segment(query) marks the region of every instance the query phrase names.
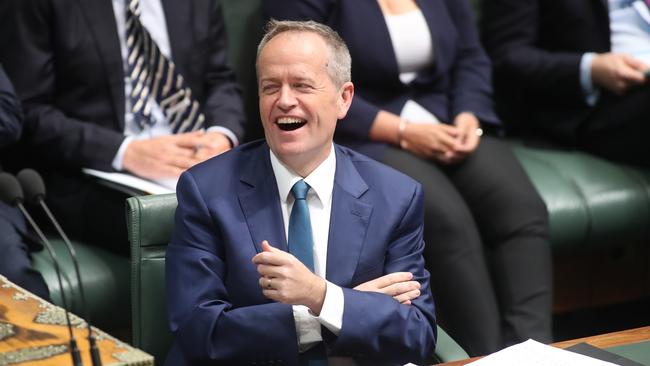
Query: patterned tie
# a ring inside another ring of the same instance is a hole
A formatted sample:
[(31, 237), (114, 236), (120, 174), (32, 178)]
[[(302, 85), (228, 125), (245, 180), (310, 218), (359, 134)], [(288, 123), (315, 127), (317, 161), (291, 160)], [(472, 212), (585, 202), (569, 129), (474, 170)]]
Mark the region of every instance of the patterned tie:
[(313, 242), (311, 225), (309, 211), (306, 199), (310, 186), (302, 180), (294, 184), (291, 191), (295, 199), (290, 216), (289, 225), (289, 235), (288, 242), (289, 252), (297, 258), (308, 268), (313, 272), (314, 271), (313, 254)]
[(152, 120), (149, 98), (153, 98), (160, 107), (174, 133), (190, 132), (202, 128), (205, 117), (201, 112), (199, 103), (193, 98), (191, 90), (186, 84), (182, 76), (175, 67), (174, 63), (163, 55), (158, 47), (140, 21), (140, 0), (126, 0), (126, 34), (128, 53), (127, 59), (128, 71), (132, 87), (131, 93), (128, 97), (131, 103), (131, 109), (137, 122), (141, 128), (156, 122)]

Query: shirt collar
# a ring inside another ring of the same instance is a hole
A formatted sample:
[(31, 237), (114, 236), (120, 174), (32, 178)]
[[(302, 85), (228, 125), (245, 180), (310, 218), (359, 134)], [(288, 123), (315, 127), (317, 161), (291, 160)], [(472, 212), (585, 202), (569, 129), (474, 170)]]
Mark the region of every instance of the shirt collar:
[(274, 172), (280, 198), (283, 203), (287, 203), (291, 189), (296, 182), (302, 179), (311, 187), (310, 193), (313, 192), (318, 198), (323, 206), (331, 201), (334, 182), (334, 177), (336, 169), (336, 156), (334, 146), (332, 145), (329, 155), (311, 174), (304, 178), (296, 174), (282, 163), (270, 149), (270, 157), (272, 168)]

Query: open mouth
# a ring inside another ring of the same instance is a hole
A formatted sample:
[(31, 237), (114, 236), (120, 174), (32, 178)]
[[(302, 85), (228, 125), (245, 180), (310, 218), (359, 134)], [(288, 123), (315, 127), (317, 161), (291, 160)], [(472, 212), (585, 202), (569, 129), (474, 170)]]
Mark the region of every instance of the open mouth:
[(301, 119), (292, 117), (280, 117), (282, 118), (278, 118), (276, 122), (280, 129), (284, 131), (292, 131), (300, 128), (306, 124), (306, 120)]

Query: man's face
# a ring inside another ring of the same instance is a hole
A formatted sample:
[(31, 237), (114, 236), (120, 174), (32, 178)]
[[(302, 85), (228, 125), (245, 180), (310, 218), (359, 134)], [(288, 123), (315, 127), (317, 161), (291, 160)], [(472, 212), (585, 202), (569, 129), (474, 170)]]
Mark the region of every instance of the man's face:
[(308, 32), (285, 32), (276, 36), (263, 48), (258, 61), (258, 86), (260, 114), (268, 144), (277, 157), (292, 168), (308, 173), (327, 157), (329, 153), (337, 120), (345, 116), (352, 100), (353, 88), (351, 83), (346, 83), (338, 89), (327, 73), (327, 65), (330, 53), (325, 41), (318, 35)]

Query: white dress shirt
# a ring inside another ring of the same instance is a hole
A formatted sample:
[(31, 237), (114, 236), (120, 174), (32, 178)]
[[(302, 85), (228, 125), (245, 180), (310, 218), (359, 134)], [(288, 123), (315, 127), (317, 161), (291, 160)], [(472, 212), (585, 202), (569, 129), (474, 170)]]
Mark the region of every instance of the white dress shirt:
[[(129, 143), (134, 139), (144, 139), (173, 134), (162, 111), (154, 99), (150, 97), (151, 115), (152, 119), (156, 121), (153, 125), (142, 128), (136, 123), (132, 112), (129, 98), (125, 97), (125, 122), (124, 133), (127, 137), (123, 142), (112, 162), (113, 169), (122, 170), (124, 154)], [(160, 0), (140, 0), (140, 7), (141, 11), (140, 20), (142, 24), (147, 30), (165, 57), (171, 58), (171, 50), (164, 12)], [(112, 0), (124, 70), (128, 69), (127, 59), (128, 51), (126, 43), (126, 5), (125, 0)], [(208, 130), (222, 133), (229, 138), (235, 147), (239, 141), (233, 132), (226, 128), (218, 126), (212, 126)], [(125, 71), (124, 87), (126, 96), (130, 94), (132, 88), (130, 78)]]
[[(294, 201), (291, 189), (296, 182), (302, 179), (312, 188), (308, 191), (307, 199), (313, 236), (314, 270), (315, 274), (323, 278), (326, 276), (328, 238), (334, 180), (336, 168), (336, 157), (333, 145), (328, 156), (309, 176), (303, 178), (286, 167), (274, 154), (270, 152), (271, 162), (277, 184), (284, 222), (285, 234), (288, 238), (288, 226), (290, 214)], [(320, 326), (323, 325), (338, 336), (342, 325), (344, 303), (343, 292), (341, 288), (327, 281), (327, 287), (325, 299), (320, 315), (315, 317), (305, 306), (293, 306), (293, 310), (300, 351), (304, 351), (310, 348), (322, 340)]]
[[(419, 8), (402, 14), (393, 15), (389, 14), (384, 14), (385, 19), (399, 71), (400, 82), (408, 84), (417, 77), (417, 73), (430, 67), (434, 61), (434, 50), (430, 30), (422, 12)], [(427, 123), (434, 124), (440, 122), (436, 116), (410, 98), (405, 104), (400, 113), (400, 117), (412, 123)]]

